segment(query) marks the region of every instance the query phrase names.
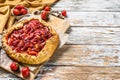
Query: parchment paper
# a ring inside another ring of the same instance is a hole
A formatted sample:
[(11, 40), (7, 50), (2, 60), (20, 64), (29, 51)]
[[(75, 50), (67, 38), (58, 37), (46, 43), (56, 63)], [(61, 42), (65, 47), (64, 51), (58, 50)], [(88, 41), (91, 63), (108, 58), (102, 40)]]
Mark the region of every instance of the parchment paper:
[[(60, 38), (60, 43), (59, 48), (63, 46), (67, 40), (68, 38), (68, 34), (65, 33), (66, 31), (69, 27), (69, 23), (65, 20), (59, 18), (52, 15), (48, 16), (50, 17), (50, 20), (48, 22), (50, 26), (54, 29), (55, 29), (58, 34)], [(1, 40), (2, 36), (1, 34), (0, 37), (0, 67), (13, 74), (23, 79), (25, 78), (23, 78), (21, 73), (16, 73), (12, 71), (11, 70), (9, 66), (10, 66), (10, 65), (13, 61), (13, 60), (9, 58), (6, 54), (6, 53), (2, 48)], [(24, 66), (29, 66), (30, 70), (31, 70), (30, 73), (30, 77), (29, 77), (25, 80), (34, 80), (35, 77), (41, 69), (41, 68), (44, 64), (43, 62), (43, 64), (36, 66), (32, 66), (28, 65), (20, 64), (20, 69)], [(40, 18), (40, 15), (33, 15), (29, 14), (28, 16), (23, 18), (18, 21), (20, 21), (29, 17), (33, 17)]]

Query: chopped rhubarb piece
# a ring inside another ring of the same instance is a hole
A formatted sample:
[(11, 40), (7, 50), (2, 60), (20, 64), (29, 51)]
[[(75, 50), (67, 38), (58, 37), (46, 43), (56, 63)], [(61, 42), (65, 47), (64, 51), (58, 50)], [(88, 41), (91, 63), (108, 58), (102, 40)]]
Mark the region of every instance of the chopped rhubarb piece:
[(29, 36), (29, 39), (31, 39), (35, 36), (34, 35), (32, 32)]
[(35, 48), (38, 49), (39, 48), (39, 44), (35, 44)]
[(12, 45), (16, 47), (19, 42), (19, 40), (14, 40), (12, 44)]
[(18, 34), (14, 34), (12, 35), (16, 38), (19, 38), (20, 35)]
[(21, 51), (19, 47), (17, 47), (14, 49), (18, 52), (22, 52)]
[(21, 48), (21, 51), (26, 51), (27, 49), (27, 47), (25, 46)]
[(23, 34), (21, 33), (24, 33), (23, 29), (21, 29), (20, 28), (19, 33)]
[(12, 45), (12, 44), (14, 40), (11, 38), (9, 39), (8, 40), (8, 44), (11, 45)]
[(28, 51), (30, 52), (28, 54), (32, 55), (36, 55), (38, 53), (35, 51)]
[(24, 46), (24, 42), (21, 40), (17, 46), (17, 47), (22, 48)]

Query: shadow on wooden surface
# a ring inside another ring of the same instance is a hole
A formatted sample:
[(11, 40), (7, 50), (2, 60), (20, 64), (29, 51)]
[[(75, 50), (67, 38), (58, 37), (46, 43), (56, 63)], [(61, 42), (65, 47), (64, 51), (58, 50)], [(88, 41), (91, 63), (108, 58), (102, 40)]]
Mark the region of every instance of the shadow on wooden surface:
[[(64, 46), (58, 49), (58, 50), (57, 49), (53, 56), (50, 58), (50, 60), (45, 64), (45, 66), (53, 66), (53, 65), (49, 64), (49, 62), (51, 62), (51, 61), (54, 57), (58, 57), (56, 59), (55, 58), (53, 63), (55, 65), (56, 62), (62, 57), (63, 57), (63, 53), (67, 52), (67, 51), (69, 51), (69, 47), (65, 47)], [(59, 65), (61, 65), (60, 63)], [(63, 47), (64, 47), (64, 48)], [(62, 53), (61, 52), (62, 52)]]

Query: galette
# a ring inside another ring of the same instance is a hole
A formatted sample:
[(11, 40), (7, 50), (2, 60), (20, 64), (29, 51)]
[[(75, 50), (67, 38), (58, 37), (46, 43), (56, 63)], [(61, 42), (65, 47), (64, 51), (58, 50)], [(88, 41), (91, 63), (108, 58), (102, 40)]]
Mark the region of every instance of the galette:
[(10, 58), (21, 63), (29, 64), (33, 65), (36, 64), (40, 64), (46, 61), (51, 57), (58, 46), (59, 44), (59, 37), (55, 30), (54, 29), (53, 30), (51, 26), (42, 20), (35, 18), (28, 18), (30, 19), (26, 19), (19, 22), (14, 25), (3, 34), (2, 43), (3, 47), (7, 54)]

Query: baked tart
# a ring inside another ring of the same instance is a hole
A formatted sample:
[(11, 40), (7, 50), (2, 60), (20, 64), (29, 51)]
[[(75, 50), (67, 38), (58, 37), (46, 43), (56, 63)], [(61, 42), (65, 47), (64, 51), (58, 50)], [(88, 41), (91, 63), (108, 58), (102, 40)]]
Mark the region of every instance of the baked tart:
[(54, 29), (50, 28), (52, 27), (47, 24), (47, 23), (42, 20), (34, 18), (28, 18), (30, 19), (26, 19), (21, 21), (14, 25), (3, 34), (2, 43), (4, 49), (9, 57), (16, 61), (21, 62), (19, 63), (32, 64), (30, 65), (40, 64), (44, 62), (50, 58), (58, 46), (59, 44), (59, 37), (57, 33), (56, 33)]

